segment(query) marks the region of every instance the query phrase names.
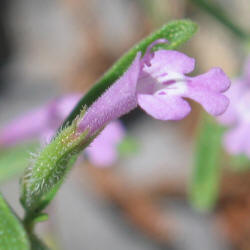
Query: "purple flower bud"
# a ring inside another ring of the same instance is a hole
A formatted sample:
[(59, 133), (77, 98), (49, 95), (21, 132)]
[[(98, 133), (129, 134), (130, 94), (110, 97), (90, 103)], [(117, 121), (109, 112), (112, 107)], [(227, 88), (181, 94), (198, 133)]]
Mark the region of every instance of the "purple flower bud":
[(26, 114), (21, 116), (10, 123), (0, 130), (0, 145), (7, 146), (15, 145), (20, 142), (34, 138), (40, 138), (42, 142), (49, 142), (49, 141), (53, 135), (51, 133), (55, 131), (60, 125), (64, 118), (69, 114), (71, 110), (77, 103), (81, 96), (80, 94), (70, 94), (65, 96), (58, 98), (50, 102), (44, 106), (40, 108), (35, 109)]

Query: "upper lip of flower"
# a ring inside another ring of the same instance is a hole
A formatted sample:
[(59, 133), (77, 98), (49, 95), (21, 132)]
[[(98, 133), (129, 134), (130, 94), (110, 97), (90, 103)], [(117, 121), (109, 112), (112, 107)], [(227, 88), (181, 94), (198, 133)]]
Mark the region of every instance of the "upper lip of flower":
[[(225, 111), (228, 105), (228, 100), (222, 93), (228, 89), (230, 85), (230, 81), (221, 69), (217, 68), (214, 68), (207, 73), (196, 77), (189, 77), (184, 74), (189, 73), (194, 70), (194, 60), (180, 52), (174, 51), (159, 50), (151, 53), (149, 48), (141, 60), (142, 65), (137, 88), (137, 95), (139, 104), (144, 110), (155, 118), (164, 120), (182, 118), (190, 112), (190, 108), (187, 108), (188, 103), (182, 98), (190, 98), (200, 103), (204, 107), (206, 111), (213, 115), (220, 115)], [(166, 101), (165, 106), (169, 106), (168, 112), (164, 116), (164, 104), (161, 109), (153, 104), (159, 105), (159, 100), (153, 98), (162, 98), (162, 101)], [(182, 106), (177, 107), (173, 98), (179, 98), (183, 100), (177, 103)], [(152, 95), (152, 98), (147, 97), (144, 95)], [(179, 116), (176, 112), (183, 113)], [(173, 103), (176, 106), (170, 107)], [(180, 110), (185, 108), (187, 111)], [(172, 116), (169, 112), (173, 112)], [(160, 115), (161, 110), (162, 110), (162, 114)], [(154, 45), (158, 42), (156, 41)]]

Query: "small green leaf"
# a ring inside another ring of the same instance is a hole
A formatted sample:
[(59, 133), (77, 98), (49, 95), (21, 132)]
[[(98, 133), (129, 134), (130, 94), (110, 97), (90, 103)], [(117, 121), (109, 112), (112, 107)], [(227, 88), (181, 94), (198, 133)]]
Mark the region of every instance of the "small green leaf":
[(216, 201), (218, 195), (218, 191), (221, 171), (221, 157), (222, 153), (221, 146), (221, 139), (224, 129), (219, 125), (210, 117), (207, 114), (201, 124), (201, 129), (199, 134), (197, 143), (196, 147), (195, 164), (192, 177), (190, 191), (190, 200), (193, 206), (198, 209), (203, 211), (212, 209)]
[(30, 245), (25, 231), (21, 223), (14, 213), (12, 211), (6, 202), (1, 194), (0, 195), (0, 250), (28, 250), (30, 249)]
[(163, 45), (157, 45), (156, 48), (172, 49), (176, 48), (185, 42), (190, 39), (197, 29), (197, 25), (189, 20), (176, 20), (178, 21), (173, 21), (165, 25), (161, 28), (157, 30), (136, 45), (121, 57), (104, 75), (86, 94), (78, 103), (69, 116), (65, 120), (62, 126), (63, 127), (72, 122), (80, 112), (84, 106), (88, 107), (109, 87), (125, 72), (135, 58), (136, 54), (140, 51), (144, 53), (149, 45), (154, 41), (158, 39), (163, 38), (167, 39), (170, 43)]
[(35, 219), (34, 218), (34, 223), (42, 222), (48, 220), (48, 214), (44, 213), (40, 213), (42, 214), (37, 215)]
[(22, 173), (28, 164), (29, 154), (32, 150), (34, 150), (37, 145), (36, 143), (30, 143), (32, 144), (19, 145), (15, 147), (11, 148), (1, 149), (0, 154), (0, 183), (12, 178), (17, 175)]

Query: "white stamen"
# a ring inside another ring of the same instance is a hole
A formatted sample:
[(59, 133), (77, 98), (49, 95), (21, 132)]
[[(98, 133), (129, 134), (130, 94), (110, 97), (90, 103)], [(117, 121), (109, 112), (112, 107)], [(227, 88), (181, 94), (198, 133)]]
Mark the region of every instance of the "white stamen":
[(168, 74), (157, 77), (157, 83), (155, 86), (155, 94), (158, 94), (163, 91), (168, 95), (179, 95), (184, 94), (187, 90), (186, 80), (185, 79), (182, 74), (175, 72), (168, 72)]

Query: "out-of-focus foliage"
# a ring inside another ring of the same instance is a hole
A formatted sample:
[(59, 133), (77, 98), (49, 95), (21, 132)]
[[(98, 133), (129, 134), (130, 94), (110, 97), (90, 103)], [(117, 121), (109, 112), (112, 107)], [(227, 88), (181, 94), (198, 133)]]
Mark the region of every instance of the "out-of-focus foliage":
[(237, 155), (233, 156), (230, 156), (230, 167), (234, 170), (240, 171), (249, 170), (250, 168), (250, 160), (247, 156), (243, 155)]
[(17, 175), (22, 173), (27, 166), (29, 162), (30, 157), (29, 152), (34, 152), (37, 147), (38, 147), (37, 143), (30, 143), (32, 144), (27, 144), (21, 145), (11, 148), (1, 149), (0, 156), (0, 182), (6, 181), (7, 180)]
[(214, 205), (216, 201), (218, 195), (218, 191), (221, 171), (221, 156), (222, 152), (221, 147), (221, 140), (224, 129), (219, 125), (210, 117), (204, 114), (204, 118), (201, 123), (201, 126), (197, 141), (194, 166), (190, 189), (190, 199), (193, 206), (200, 210), (207, 210), (211, 209)]
[(217, 4), (213, 4), (212, 1), (202, 0), (189, 0), (194, 3), (199, 7), (218, 20), (219, 22), (223, 24), (232, 31), (235, 35), (241, 39), (248, 39), (250, 38), (250, 34), (248, 34), (244, 31), (232, 21), (222, 8), (219, 8)]

